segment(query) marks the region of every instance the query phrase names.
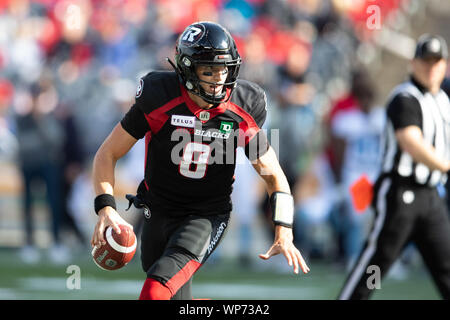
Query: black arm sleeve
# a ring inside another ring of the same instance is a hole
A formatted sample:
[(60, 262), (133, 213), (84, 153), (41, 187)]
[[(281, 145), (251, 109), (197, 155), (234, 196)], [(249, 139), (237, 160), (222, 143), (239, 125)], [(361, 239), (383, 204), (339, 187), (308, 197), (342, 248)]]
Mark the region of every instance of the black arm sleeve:
[(422, 117), (421, 108), (418, 100), (414, 97), (408, 94), (399, 94), (393, 98), (387, 107), (387, 116), (391, 121), (395, 130), (401, 129), (413, 125), (420, 127), (422, 127)]

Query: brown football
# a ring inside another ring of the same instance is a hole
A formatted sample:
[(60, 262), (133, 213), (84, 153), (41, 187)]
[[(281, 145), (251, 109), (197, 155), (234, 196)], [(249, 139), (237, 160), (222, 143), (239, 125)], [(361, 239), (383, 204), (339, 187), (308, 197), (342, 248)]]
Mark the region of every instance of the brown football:
[(104, 230), (104, 238), (106, 243), (99, 248), (95, 247), (92, 251), (92, 257), (97, 266), (105, 270), (116, 270), (121, 268), (131, 261), (136, 251), (137, 240), (135, 234), (131, 228), (124, 225), (120, 225), (121, 233), (117, 234), (110, 225)]

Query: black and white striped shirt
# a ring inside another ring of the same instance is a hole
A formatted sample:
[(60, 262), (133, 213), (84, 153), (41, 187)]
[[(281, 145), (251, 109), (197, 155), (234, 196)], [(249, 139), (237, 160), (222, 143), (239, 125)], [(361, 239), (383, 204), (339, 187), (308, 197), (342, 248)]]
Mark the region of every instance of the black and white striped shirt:
[(448, 95), (441, 89), (435, 96), (418, 83), (415, 79), (411, 78), (410, 80), (399, 85), (393, 90), (390, 96), (387, 107), (387, 120), (384, 138), (384, 155), (382, 167), (382, 172), (410, 179), (420, 185), (436, 186), (440, 182), (445, 183), (447, 176), (438, 170), (430, 170), (425, 164), (415, 162), (409, 153), (401, 150), (395, 136), (395, 131), (413, 125), (418, 126), (422, 131), (424, 139), (435, 148), (437, 155), (443, 159), (450, 159), (450, 104)]

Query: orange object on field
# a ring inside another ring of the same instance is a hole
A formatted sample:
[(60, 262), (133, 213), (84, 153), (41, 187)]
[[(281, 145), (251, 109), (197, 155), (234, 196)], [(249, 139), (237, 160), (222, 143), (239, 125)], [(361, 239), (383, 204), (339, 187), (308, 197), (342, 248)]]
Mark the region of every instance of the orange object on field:
[(353, 183), (350, 187), (350, 193), (352, 197), (352, 202), (355, 209), (357, 213), (362, 214), (368, 207), (371, 203), (373, 198), (373, 185), (368, 179), (366, 175), (363, 175)]

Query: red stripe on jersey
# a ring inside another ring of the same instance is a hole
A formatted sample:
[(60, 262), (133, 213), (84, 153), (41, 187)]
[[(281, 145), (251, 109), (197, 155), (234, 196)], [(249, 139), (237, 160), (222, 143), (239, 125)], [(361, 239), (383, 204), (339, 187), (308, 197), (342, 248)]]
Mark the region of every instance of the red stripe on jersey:
[[(149, 146), (152, 136), (152, 132), (150, 131), (148, 131), (145, 136), (145, 157), (144, 174), (145, 172), (147, 167), (147, 163), (148, 157)], [(149, 188), (147, 183), (144, 179), (144, 183), (147, 190), (148, 192)]]
[(168, 111), (172, 109), (180, 104), (184, 102), (182, 96), (173, 99), (161, 107), (153, 111), (148, 114), (145, 114), (145, 117), (148, 123), (153, 134), (155, 134), (162, 128), (165, 123), (169, 118), (169, 116), (165, 113)]
[(251, 115), (239, 106), (231, 102), (230, 102), (227, 109), (233, 112), (240, 116), (244, 120), (239, 123), (239, 128), (241, 132), (239, 134), (239, 146), (243, 146), (247, 145), (250, 140), (258, 133), (260, 129)]
[(166, 282), (165, 286), (169, 288), (173, 295), (174, 294), (193, 276), (192, 275), (201, 267), (202, 264), (197, 261), (193, 260), (190, 260), (187, 264), (170, 279)]
[[(199, 114), (203, 111), (207, 111), (209, 114), (209, 119), (211, 119), (218, 115), (223, 114), (227, 109), (227, 107), (228, 103), (221, 103), (216, 107), (209, 109), (204, 109), (200, 107), (193, 101), (189, 95), (187, 90), (181, 84), (181, 88), (182, 96), (189, 110), (199, 119)], [(229, 95), (229, 89), (227, 89), (227, 95)], [(206, 121), (200, 121), (203, 123), (207, 122), (208, 120)]]
[(149, 144), (151, 140), (151, 131), (148, 131), (145, 135), (145, 162), (144, 171), (147, 167), (147, 158), (148, 154)]

